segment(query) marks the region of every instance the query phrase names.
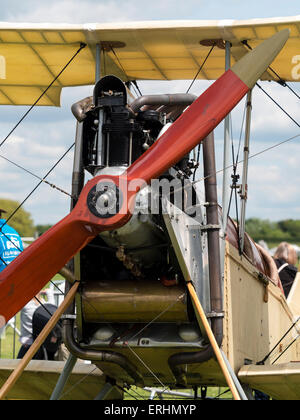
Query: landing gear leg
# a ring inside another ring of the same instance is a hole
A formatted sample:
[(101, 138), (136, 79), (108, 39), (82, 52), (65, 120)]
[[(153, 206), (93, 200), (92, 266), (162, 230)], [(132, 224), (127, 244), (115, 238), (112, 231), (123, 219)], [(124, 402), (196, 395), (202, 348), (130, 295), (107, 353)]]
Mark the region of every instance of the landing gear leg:
[(72, 372), (77, 360), (77, 358), (71, 354), (70, 354), (68, 359), (58, 381), (54, 390), (51, 396), (50, 400), (58, 400), (61, 396), (63, 390)]

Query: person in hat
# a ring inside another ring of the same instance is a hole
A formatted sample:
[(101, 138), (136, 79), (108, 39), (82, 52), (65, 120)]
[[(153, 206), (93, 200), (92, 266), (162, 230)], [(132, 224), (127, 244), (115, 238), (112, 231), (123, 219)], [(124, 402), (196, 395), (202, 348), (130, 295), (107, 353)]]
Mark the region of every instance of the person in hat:
[[(23, 358), (42, 329), (46, 324), (53, 311), (53, 308), (58, 309), (54, 304), (54, 295), (50, 288), (43, 290), (34, 298), (23, 307), (20, 313), (21, 314), (20, 325), (21, 332), (20, 339), (21, 346), (17, 358), (19, 359)], [(32, 359), (37, 360), (54, 360), (54, 355), (60, 344), (59, 334), (53, 338), (57, 338), (51, 347), (51, 341), (52, 335), (49, 335), (44, 344), (35, 355)], [(49, 341), (50, 339), (50, 346), (47, 345)]]
[(15, 229), (8, 225), (6, 221), (2, 215), (6, 213), (6, 211), (0, 208), (0, 272), (4, 270), (23, 250), (23, 244), (20, 236)]

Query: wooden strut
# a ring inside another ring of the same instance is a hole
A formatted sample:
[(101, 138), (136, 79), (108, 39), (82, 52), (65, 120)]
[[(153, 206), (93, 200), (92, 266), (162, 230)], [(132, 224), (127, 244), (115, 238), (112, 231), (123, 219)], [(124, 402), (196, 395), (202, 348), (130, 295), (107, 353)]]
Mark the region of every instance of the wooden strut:
[(43, 344), (46, 339), (59, 320), (62, 315), (66, 310), (74, 299), (79, 286), (79, 282), (75, 282), (67, 295), (62, 303), (36, 339), (33, 344), (20, 362), (16, 369), (14, 370), (0, 390), (0, 400), (5, 399), (15, 384), (22, 374), (29, 363), (40, 348)]
[(195, 308), (197, 312), (206, 331), (209, 340), (211, 344), (215, 354), (223, 373), (227, 383), (232, 393), (233, 397), (236, 401), (240, 401), (241, 399), (240, 395), (232, 378), (226, 364), (216, 340), (201, 304), (199, 300), (193, 285), (191, 282), (187, 282), (187, 286), (192, 300)]

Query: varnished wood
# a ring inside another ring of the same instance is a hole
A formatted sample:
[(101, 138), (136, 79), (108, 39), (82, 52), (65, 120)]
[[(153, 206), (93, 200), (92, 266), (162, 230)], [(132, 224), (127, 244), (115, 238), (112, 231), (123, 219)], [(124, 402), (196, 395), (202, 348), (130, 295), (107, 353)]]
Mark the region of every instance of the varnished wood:
[(54, 314), (42, 331), (28, 351), (24, 356), (15, 370), (10, 376), (6, 382), (3, 386), (0, 391), (0, 400), (4, 400), (14, 385), (22, 374), (26, 367), (40, 348), (52, 330), (59, 320), (62, 315), (66, 310), (74, 299), (80, 282), (76, 282), (72, 287), (63, 302)]

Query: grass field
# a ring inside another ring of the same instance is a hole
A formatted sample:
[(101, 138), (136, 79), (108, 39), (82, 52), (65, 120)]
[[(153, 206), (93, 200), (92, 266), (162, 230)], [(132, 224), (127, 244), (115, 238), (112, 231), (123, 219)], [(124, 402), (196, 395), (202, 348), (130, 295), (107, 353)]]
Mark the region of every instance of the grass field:
[[(228, 388), (210, 387), (207, 389), (207, 393), (206, 397), (209, 399), (213, 399), (232, 400), (232, 396), (231, 392), (229, 392)], [(125, 392), (124, 399), (127, 400), (148, 400), (150, 397), (150, 392), (140, 388), (135, 387), (131, 387), (128, 391)], [(176, 396), (164, 394), (163, 396), (163, 400), (194, 400), (194, 391), (189, 389), (183, 389), (181, 390), (176, 390), (176, 392), (187, 394), (190, 394), (190, 397)], [(201, 399), (201, 388), (198, 388), (197, 393), (197, 399)], [(160, 394), (156, 393), (154, 399), (155, 402), (160, 399), (159, 395)]]
[[(17, 358), (17, 355), (21, 345), (19, 341), (19, 337), (15, 330), (10, 326), (7, 326), (5, 333), (3, 335), (0, 340), (0, 358), (5, 359), (13, 359)], [(16, 319), (15, 317), (16, 327), (20, 332), (20, 314), (17, 314)]]

